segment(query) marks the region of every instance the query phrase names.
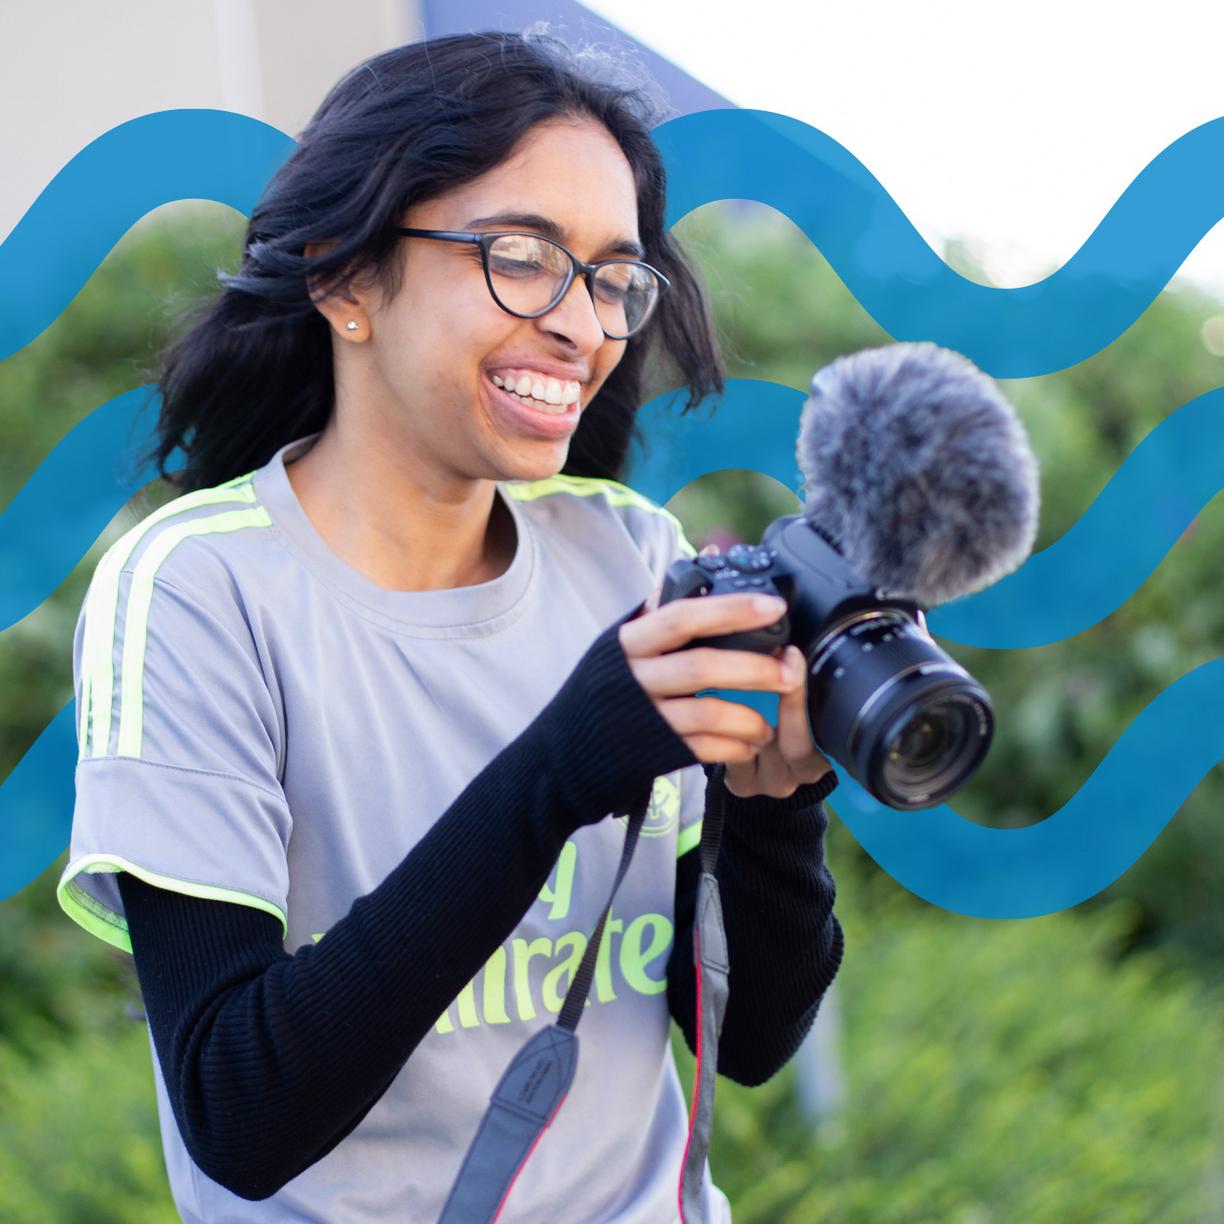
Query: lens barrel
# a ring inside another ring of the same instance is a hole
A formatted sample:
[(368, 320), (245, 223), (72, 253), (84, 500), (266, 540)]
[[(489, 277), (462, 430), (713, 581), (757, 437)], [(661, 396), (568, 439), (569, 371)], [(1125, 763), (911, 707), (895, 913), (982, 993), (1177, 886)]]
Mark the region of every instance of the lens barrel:
[(993, 731), (993, 715), (987, 692), (924, 633), (912, 619), (897, 609), (882, 608), (858, 612), (830, 627), (809, 651), (809, 716), (815, 738), (825, 752), (842, 762), (871, 793), (893, 808), (912, 809), (932, 806), (963, 785), (986, 757)]

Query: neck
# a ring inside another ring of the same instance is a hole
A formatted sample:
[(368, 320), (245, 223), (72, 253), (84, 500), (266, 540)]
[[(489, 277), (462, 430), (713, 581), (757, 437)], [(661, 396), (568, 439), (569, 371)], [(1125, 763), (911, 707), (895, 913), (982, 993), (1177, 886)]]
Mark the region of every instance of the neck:
[(386, 437), (363, 437), (360, 431), (345, 431), (334, 412), (327, 426), (305, 454), (285, 467), (291, 485), (314, 529), (340, 558), (384, 589), (412, 591), (451, 589), (490, 581), (504, 573), (513, 558), (516, 540), (513, 519), (498, 497), (494, 480), (448, 478), (407, 453), (407, 446), (389, 445)]

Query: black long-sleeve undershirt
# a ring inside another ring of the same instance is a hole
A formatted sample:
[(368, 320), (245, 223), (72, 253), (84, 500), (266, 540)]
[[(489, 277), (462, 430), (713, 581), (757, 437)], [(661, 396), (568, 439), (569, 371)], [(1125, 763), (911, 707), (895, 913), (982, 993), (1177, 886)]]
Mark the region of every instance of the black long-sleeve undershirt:
[[(267, 912), (156, 888), (125, 872), (119, 876), (138, 978), (169, 1097), (188, 1152), (206, 1174), (244, 1199), (265, 1199), (335, 1148), (364, 1119), (442, 1012), (516, 927), (546, 880), (565, 841), (577, 829), (629, 804), (656, 777), (696, 761), (635, 680), (616, 633), (641, 607), (601, 634), (540, 716), (475, 778), (425, 836), (376, 889), (358, 899), (321, 942), (287, 954), (279, 921)], [(813, 801), (831, 789), (826, 778), (785, 800), (727, 798), (727, 822), (719, 868), (735, 982), (718, 1066), (725, 1073), (755, 1083), (773, 1073), (798, 1045), (841, 958), (840, 929), (831, 914), (833, 889), (821, 855), (825, 814)], [(678, 863), (676, 944), (669, 966), (668, 1005), (693, 1043), (691, 928), (697, 854), (690, 851)]]
[[(836, 885), (824, 862), (824, 840), (828, 819), (822, 802), (839, 783), (832, 771), (815, 783), (803, 785), (784, 801), (760, 795), (742, 799), (725, 790), (723, 836), (716, 871), (728, 948), (730, 990), (719, 1045), (717, 1071), (745, 1085), (759, 1085), (773, 1076), (794, 1054), (813, 1023), (820, 1002), (838, 970), (845, 950), (842, 928), (833, 913)], [(696, 983), (692, 937), (701, 864), (695, 849), (683, 855), (677, 864), (675, 938), (667, 972), (669, 1009), (691, 1050), (695, 1050)]]

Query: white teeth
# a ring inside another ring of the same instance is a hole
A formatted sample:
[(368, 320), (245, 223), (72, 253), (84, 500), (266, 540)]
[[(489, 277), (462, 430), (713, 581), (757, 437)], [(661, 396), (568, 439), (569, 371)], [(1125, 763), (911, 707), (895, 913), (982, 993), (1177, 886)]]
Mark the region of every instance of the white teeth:
[(515, 374), (510, 372), (503, 376), (494, 374), (489, 377), (495, 385), (540, 410), (562, 413), (581, 399), (581, 388), (576, 380), (561, 380), (532, 371)]

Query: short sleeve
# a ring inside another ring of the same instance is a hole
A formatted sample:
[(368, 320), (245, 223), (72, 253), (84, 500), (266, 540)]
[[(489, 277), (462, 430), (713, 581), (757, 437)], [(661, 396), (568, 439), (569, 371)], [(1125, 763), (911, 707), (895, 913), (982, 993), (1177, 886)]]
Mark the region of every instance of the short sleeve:
[(279, 775), (284, 740), (275, 703), (242, 609), (228, 589), (209, 606), (164, 579), (141, 573), (139, 566), (115, 572), (103, 559), (91, 583), (74, 635), (74, 678), (77, 706), (78, 755), (69, 861), (56, 889), (60, 906), (86, 930), (130, 953), (131, 944), (117, 881), (118, 872), (128, 871), (151, 884), (193, 896), (243, 904), (274, 914), (287, 931), (288, 847), (292, 823)]

